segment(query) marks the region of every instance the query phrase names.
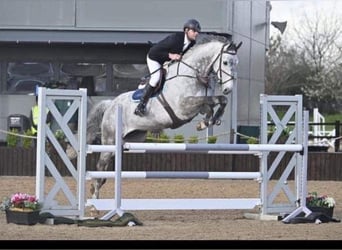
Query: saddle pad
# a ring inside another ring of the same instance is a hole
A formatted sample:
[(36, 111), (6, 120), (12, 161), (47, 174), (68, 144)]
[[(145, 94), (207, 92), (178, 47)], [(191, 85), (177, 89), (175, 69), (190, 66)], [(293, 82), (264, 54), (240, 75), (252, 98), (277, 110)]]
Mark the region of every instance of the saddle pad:
[[(132, 100), (135, 101), (140, 101), (141, 96), (142, 97), (144, 89), (136, 89), (133, 94), (132, 96)], [(156, 97), (160, 91), (156, 91), (158, 92), (154, 92), (151, 97), (152, 99), (152, 97)]]
[(135, 101), (139, 101), (143, 93), (143, 89), (139, 89), (135, 90), (132, 96), (132, 100)]

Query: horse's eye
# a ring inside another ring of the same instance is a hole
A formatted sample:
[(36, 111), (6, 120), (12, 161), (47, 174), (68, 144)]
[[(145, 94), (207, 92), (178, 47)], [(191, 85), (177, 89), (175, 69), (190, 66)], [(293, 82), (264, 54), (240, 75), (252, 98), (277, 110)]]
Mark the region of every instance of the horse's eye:
[(226, 61), (223, 62), (224, 65), (228, 65), (228, 62)]

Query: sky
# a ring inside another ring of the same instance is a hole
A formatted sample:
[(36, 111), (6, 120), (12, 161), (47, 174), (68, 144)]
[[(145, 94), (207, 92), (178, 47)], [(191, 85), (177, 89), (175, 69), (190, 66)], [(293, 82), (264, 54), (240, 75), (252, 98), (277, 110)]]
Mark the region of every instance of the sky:
[[(285, 34), (287, 30), (289, 30), (295, 25), (300, 25), (302, 19), (305, 14), (309, 17), (313, 15), (319, 10), (320, 14), (329, 16), (334, 14), (342, 16), (342, 0), (271, 0), (272, 9), (270, 15), (271, 21), (287, 21), (287, 27), (284, 33)], [(280, 31), (271, 26), (270, 31), (271, 35)]]

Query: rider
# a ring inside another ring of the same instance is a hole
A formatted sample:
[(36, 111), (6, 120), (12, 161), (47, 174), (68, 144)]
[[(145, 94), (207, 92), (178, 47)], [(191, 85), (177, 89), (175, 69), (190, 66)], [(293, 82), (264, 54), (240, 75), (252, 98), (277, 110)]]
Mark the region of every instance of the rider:
[(181, 59), (182, 55), (196, 43), (196, 39), (201, 29), (200, 23), (194, 19), (190, 19), (183, 25), (183, 32), (178, 32), (170, 35), (165, 38), (153, 46), (149, 51), (146, 59), (149, 70), (151, 76), (149, 81), (144, 88), (142, 97), (140, 98), (140, 102), (134, 112), (137, 116), (144, 116), (146, 112), (146, 105), (154, 90), (160, 78), (162, 65), (167, 61), (172, 60), (176, 61)]

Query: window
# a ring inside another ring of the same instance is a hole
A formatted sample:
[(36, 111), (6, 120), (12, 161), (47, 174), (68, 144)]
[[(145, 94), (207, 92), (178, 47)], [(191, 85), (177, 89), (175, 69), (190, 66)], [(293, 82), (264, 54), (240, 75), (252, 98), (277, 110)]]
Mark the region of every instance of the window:
[(96, 93), (111, 91), (106, 88), (107, 77), (106, 72), (106, 64), (88, 63), (82, 62), (84, 63), (65, 63), (61, 65), (60, 71), (61, 75), (60, 78), (65, 82), (72, 88), (76, 89), (81, 88), (87, 88), (89, 95), (94, 95)]
[(5, 89), (7, 93), (14, 94), (33, 94), (36, 90), (36, 86), (43, 87), (54, 87), (57, 81), (67, 83), (67, 89), (87, 88), (88, 95), (94, 96), (97, 95), (108, 95), (113, 96), (136, 89), (140, 82), (142, 77), (148, 76), (149, 72), (146, 64), (115, 64), (111, 63), (75, 62), (10, 62), (4, 64), (6, 76), (5, 79), (6, 85)]
[(147, 76), (149, 73), (148, 69), (146, 64), (114, 64), (113, 67), (114, 82), (115, 88), (118, 91), (124, 92), (128, 91), (135, 90), (139, 84), (141, 78)]
[(43, 86), (53, 78), (53, 72), (52, 67), (50, 63), (26, 62), (9, 62), (7, 68), (7, 92), (30, 92), (34, 93), (36, 86)]

